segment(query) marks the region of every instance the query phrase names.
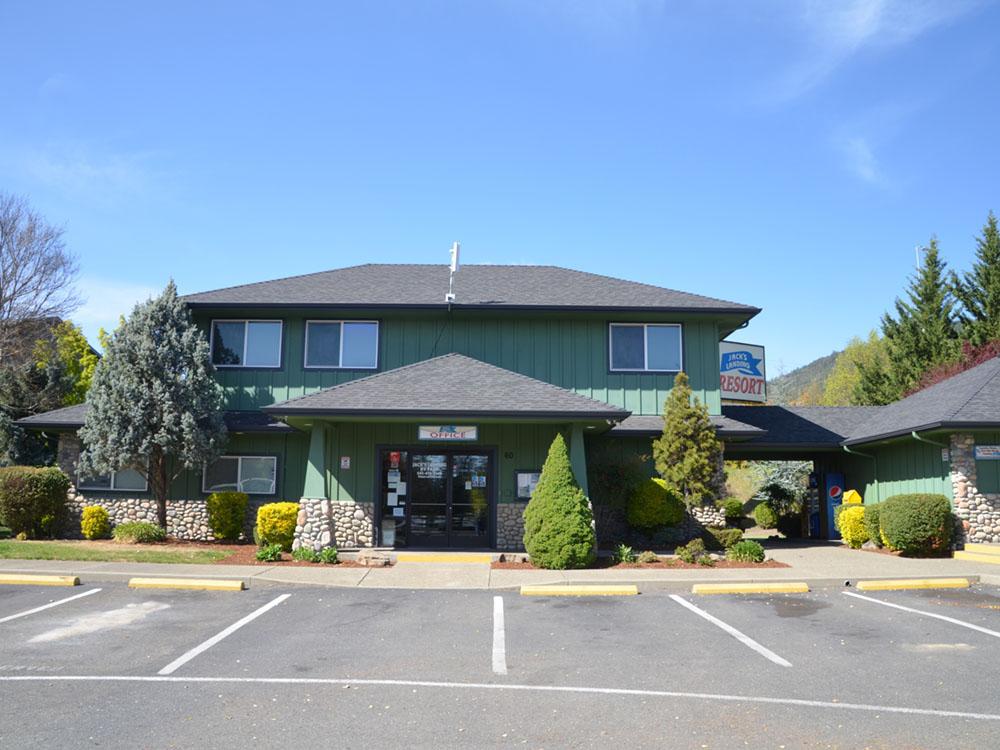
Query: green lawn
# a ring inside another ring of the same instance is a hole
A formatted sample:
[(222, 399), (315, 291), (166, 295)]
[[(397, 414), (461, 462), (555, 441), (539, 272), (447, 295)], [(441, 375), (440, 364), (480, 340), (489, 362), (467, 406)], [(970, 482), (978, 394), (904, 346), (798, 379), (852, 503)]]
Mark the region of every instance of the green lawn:
[(232, 554), (229, 550), (190, 549), (151, 546), (145, 547), (99, 543), (53, 541), (32, 541), (0, 540), (0, 559), (57, 560), (123, 562), (158, 563), (213, 563)]

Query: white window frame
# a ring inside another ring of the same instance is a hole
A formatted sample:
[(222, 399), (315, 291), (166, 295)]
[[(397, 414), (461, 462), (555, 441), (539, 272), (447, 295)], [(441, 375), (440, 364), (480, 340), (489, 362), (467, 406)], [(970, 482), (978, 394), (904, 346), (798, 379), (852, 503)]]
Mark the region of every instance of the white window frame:
[(78, 475), (77, 480), (77, 489), (80, 490), (110, 492), (147, 492), (149, 488), (148, 478), (143, 475), (144, 482), (144, 486), (141, 490), (137, 489), (119, 488), (115, 486), (118, 472), (113, 470), (110, 474), (110, 487), (104, 487), (82, 484)]
[[(224, 319), (211, 319), (210, 324), (210, 355), (213, 365), (219, 369), (282, 369), (284, 338), (284, 319), (258, 319), (240, 318)], [(248, 339), (248, 323), (279, 323), (278, 365), (246, 365), (246, 358)], [(241, 355), (241, 364), (219, 364), (214, 362), (214, 336), (216, 323), (244, 323), (244, 334), (243, 349)]]
[[(609, 322), (608, 337), (609, 372), (639, 372), (662, 373), (677, 373), (684, 371), (684, 352), (683, 325), (678, 323), (643, 323), (621, 322)], [(679, 335), (679, 356), (680, 363), (678, 369), (648, 369), (648, 327), (677, 328)], [(613, 351), (613, 331), (614, 327), (638, 327), (643, 329), (643, 352), (644, 368), (619, 368), (614, 366)]]
[[(306, 319), (305, 324), (303, 359), (303, 368), (317, 370), (377, 370), (379, 365), (379, 353), (381, 330), (380, 320), (358, 319)], [(374, 324), (376, 328), (376, 344), (375, 351), (376, 357), (374, 365), (370, 367), (348, 366), (343, 366), (343, 348), (344, 344), (343, 327), (345, 323), (361, 323)], [(338, 360), (338, 365), (310, 365), (308, 361), (309, 343), (309, 327), (311, 323), (326, 324), (338, 324), (340, 328)]]
[[(216, 460), (229, 459), (237, 459), (237, 470), (236, 485), (237, 489), (233, 490), (213, 490), (206, 487), (207, 472), (208, 464), (203, 466), (202, 477), (202, 493), (207, 494), (218, 491), (231, 491), (244, 492), (249, 495), (256, 495), (273, 496), (277, 494), (278, 486), (278, 456), (274, 455), (243, 455), (245, 454), (234, 455), (228, 454), (219, 456)], [(244, 459), (268, 459), (274, 462), (274, 486), (270, 492), (250, 492), (240, 488), (242, 464)]]

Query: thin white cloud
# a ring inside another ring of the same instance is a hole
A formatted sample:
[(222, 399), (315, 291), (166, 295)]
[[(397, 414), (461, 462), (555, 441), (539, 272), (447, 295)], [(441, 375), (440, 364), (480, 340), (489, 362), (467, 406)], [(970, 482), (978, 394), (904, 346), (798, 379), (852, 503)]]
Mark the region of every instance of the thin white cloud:
[(880, 167), (872, 148), (867, 139), (861, 136), (853, 136), (842, 139), (839, 144), (841, 151), (845, 158), (846, 167), (856, 176), (866, 183), (878, 186), (885, 186), (887, 181)]
[(22, 172), (30, 179), (47, 187), (71, 196), (101, 203), (113, 203), (122, 198), (146, 191), (152, 184), (148, 155), (99, 152), (94, 149), (77, 146), (49, 146), (42, 149), (29, 149), (23, 152), (18, 160)]
[(982, 5), (981, 0), (811, 0), (803, 5), (795, 25), (807, 49), (804, 55), (784, 73), (770, 89), (771, 99), (790, 100), (811, 90), (855, 56), (863, 51), (886, 49), (906, 44), (935, 28), (946, 25)]
[(113, 279), (92, 277), (83, 277), (77, 286), (85, 303), (70, 317), (82, 327), (87, 337), (96, 348), (98, 341), (98, 331), (102, 327), (109, 331), (117, 327), (120, 316), (128, 316), (136, 304), (145, 301), (158, 294), (160, 290), (147, 285)]

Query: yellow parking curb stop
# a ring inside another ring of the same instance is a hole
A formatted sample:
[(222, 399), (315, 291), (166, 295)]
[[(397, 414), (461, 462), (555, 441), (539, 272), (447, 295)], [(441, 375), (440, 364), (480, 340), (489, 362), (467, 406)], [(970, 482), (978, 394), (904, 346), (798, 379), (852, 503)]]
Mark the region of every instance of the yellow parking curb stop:
[(156, 577), (138, 578), (129, 579), (128, 586), (132, 588), (145, 589), (175, 589), (221, 591), (240, 591), (246, 588), (243, 580), (220, 579), (172, 578), (160, 578)]
[(942, 589), (967, 588), (971, 585), (967, 578), (933, 578), (931, 579), (891, 579), (864, 581), (859, 581), (856, 585), (857, 590), (866, 591), (908, 590), (917, 589)]
[(5, 585), (31, 585), (54, 586), (73, 586), (80, 585), (80, 580), (77, 576), (54, 575), (18, 574), (0, 574), (0, 584)]
[(638, 595), (638, 588), (634, 585), (523, 585), (520, 589), (521, 596), (631, 596)]
[(693, 584), (692, 589), (692, 594), (706, 595), (723, 594), (756, 594), (779, 593), (807, 593), (811, 590), (806, 582), (774, 582), (772, 583), (731, 583), (709, 584)]

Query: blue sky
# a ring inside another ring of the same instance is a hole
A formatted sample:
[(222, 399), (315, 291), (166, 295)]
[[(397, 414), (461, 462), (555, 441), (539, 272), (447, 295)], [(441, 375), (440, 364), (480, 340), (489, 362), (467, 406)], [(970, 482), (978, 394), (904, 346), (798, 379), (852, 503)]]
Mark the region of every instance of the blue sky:
[(174, 277), (183, 293), (367, 262), (445, 262), (451, 241), (462, 240), (464, 262), (553, 263), (754, 304), (765, 310), (739, 338), (767, 345), (770, 374), (806, 363), (870, 329), (901, 289), (914, 264), (914, 247), (936, 233), (951, 266), (966, 267), (988, 210), (1000, 211), (999, 5), (972, 1), (711, 2), (679, 3), (651, 0), (507, 0), (345, 3), (52, 3), (0, 4), (0, 93), (0, 189), (23, 194), (50, 220), (65, 226), (68, 244), (80, 257), (86, 305), (75, 316), (90, 337)]

